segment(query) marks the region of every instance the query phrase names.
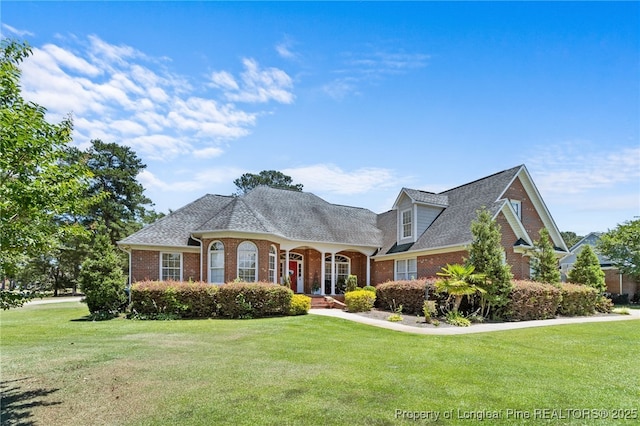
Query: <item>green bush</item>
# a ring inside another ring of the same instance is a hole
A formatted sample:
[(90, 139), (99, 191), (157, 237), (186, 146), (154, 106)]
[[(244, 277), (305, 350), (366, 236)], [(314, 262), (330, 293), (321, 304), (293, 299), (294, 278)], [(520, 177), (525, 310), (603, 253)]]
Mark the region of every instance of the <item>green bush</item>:
[(257, 318), (271, 316), (288, 315), (290, 309), (293, 292), (287, 287), (271, 283), (261, 282), (254, 283), (228, 283), (220, 286), (217, 297), (219, 313), (221, 316), (229, 318)]
[(348, 276), (345, 283), (345, 293), (357, 290), (358, 288), (357, 280), (357, 276), (355, 275), (348, 275)]
[(363, 287), (362, 286), (362, 290), (373, 292), (375, 295), (376, 293), (376, 287), (368, 285)]
[(373, 308), (376, 298), (376, 294), (370, 291), (364, 290), (355, 290), (345, 294), (345, 303), (349, 312), (360, 312), (369, 311)]
[(94, 319), (106, 319), (113, 318), (126, 308), (127, 297), (125, 292), (126, 278), (123, 274), (118, 256), (105, 231), (102, 227), (100, 233), (95, 236), (94, 248), (88, 257), (82, 263), (78, 279), (81, 289), (85, 296), (85, 301), (91, 314)]
[(449, 324), (460, 327), (468, 327), (471, 325), (471, 321), (463, 316), (460, 312), (456, 311), (449, 311), (446, 315), (446, 322)]
[(602, 313), (611, 313), (613, 309), (614, 305), (613, 301), (604, 295), (600, 295), (596, 303), (596, 311)]
[(131, 310), (134, 317), (148, 319), (191, 318), (204, 318), (216, 316), (217, 310), (216, 295), (218, 291), (218, 286), (200, 282), (153, 281), (136, 282), (131, 289)]
[(558, 314), (566, 316), (583, 316), (595, 314), (599, 296), (599, 290), (593, 287), (586, 285), (582, 285), (567, 283), (563, 283), (561, 286), (562, 299), (558, 308)]
[(434, 295), (435, 291), (434, 283), (435, 279), (421, 279), (415, 280), (392, 281), (381, 284), (376, 287), (377, 306), (383, 309), (390, 310), (394, 310), (398, 305), (402, 305), (405, 312), (409, 314), (421, 315), (422, 313), (426, 290), (428, 290), (429, 295)]
[(303, 315), (307, 314), (311, 307), (311, 298), (305, 295), (297, 294), (293, 294), (290, 304), (289, 315), (295, 316), (296, 315)]
[(423, 313), (425, 317), (425, 322), (430, 323), (433, 316), (437, 315), (436, 301), (430, 300), (425, 300), (423, 304)]
[(561, 300), (561, 294), (560, 289), (552, 285), (532, 281), (522, 280), (515, 280), (513, 283), (513, 288), (510, 294), (506, 312), (508, 319), (513, 321), (536, 320), (554, 318)]

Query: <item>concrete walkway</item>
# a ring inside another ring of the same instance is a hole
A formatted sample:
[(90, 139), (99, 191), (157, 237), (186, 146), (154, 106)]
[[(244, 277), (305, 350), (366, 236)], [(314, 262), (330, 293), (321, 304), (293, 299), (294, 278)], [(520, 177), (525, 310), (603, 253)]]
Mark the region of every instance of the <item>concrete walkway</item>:
[(41, 299), (37, 298), (31, 300), (25, 303), (24, 306), (32, 305), (49, 304), (55, 303), (74, 302), (79, 302), (84, 298), (81, 296), (65, 296), (61, 297), (49, 297)]
[(615, 314), (603, 316), (581, 317), (566, 317), (555, 319), (528, 321), (496, 323), (473, 324), (469, 327), (441, 326), (417, 327), (371, 318), (337, 309), (310, 309), (309, 314), (319, 315), (343, 319), (392, 330), (417, 334), (434, 335), (455, 335), (498, 331), (566, 324), (572, 324), (594, 322), (605, 322), (627, 320), (636, 320), (640, 319), (640, 310), (636, 309), (629, 309), (630, 315), (619, 315)]

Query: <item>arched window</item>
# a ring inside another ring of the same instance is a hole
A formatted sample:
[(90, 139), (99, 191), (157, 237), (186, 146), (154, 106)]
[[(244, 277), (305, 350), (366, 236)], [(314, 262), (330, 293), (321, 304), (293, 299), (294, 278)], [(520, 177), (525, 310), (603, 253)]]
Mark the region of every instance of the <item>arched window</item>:
[(257, 269), (258, 265), (257, 252), (257, 248), (255, 244), (246, 240), (238, 246), (238, 263), (237, 276), (240, 281), (249, 282), (253, 282), (257, 281)]
[[(350, 259), (343, 255), (335, 255), (336, 275), (336, 294), (343, 294), (346, 288), (346, 280), (350, 272)], [(325, 257), (325, 289), (330, 295), (331, 287), (331, 256), (330, 254)]]
[(211, 242), (209, 249), (209, 282), (214, 283), (221, 284), (225, 282), (224, 277), (224, 246), (222, 242), (218, 241)]
[(269, 282), (277, 283), (276, 282), (276, 266), (277, 252), (275, 246), (271, 245), (270, 247), (269, 254)]

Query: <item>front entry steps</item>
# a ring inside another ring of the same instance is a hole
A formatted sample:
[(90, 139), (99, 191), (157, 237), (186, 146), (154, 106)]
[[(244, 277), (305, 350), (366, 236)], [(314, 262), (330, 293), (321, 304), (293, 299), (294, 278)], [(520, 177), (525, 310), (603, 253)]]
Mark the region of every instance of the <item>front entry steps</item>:
[(345, 307), (344, 300), (344, 295), (327, 296), (317, 295), (309, 295), (311, 298), (311, 309), (327, 309), (336, 308), (341, 309)]

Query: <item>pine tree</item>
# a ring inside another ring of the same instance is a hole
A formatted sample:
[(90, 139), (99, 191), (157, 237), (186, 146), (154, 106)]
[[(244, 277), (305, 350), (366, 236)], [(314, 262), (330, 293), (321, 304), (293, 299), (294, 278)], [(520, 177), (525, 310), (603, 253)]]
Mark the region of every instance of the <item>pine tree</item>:
[(485, 284), (481, 286), (486, 292), (483, 296), (483, 300), (494, 317), (501, 317), (503, 308), (507, 305), (509, 295), (512, 288), (512, 275), (510, 265), (505, 262), (505, 254), (501, 242), (501, 229), (499, 224), (492, 218), (486, 209), (477, 211), (477, 219), (472, 222), (471, 229), (473, 240), (469, 249), (469, 257), (468, 262), (475, 267), (475, 271), (486, 276)]
[(81, 289), (85, 295), (85, 301), (93, 318), (104, 319), (115, 317), (126, 302), (126, 295), (125, 290), (126, 278), (120, 267), (120, 261), (114, 247), (111, 243), (105, 227), (101, 226), (96, 234), (93, 248), (88, 257), (82, 264), (79, 279)]
[(575, 264), (568, 274), (569, 281), (576, 284), (582, 284), (596, 288), (601, 294), (606, 290), (605, 275), (600, 266), (599, 260), (596, 254), (589, 245), (585, 245), (577, 256)]
[(555, 284), (560, 283), (561, 279), (560, 273), (554, 247), (551, 241), (548, 229), (544, 228), (540, 232), (540, 236), (539, 240), (534, 242), (534, 249), (531, 258), (531, 267), (533, 271), (532, 278), (535, 281), (546, 283)]

